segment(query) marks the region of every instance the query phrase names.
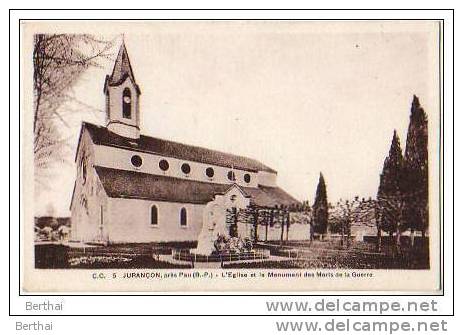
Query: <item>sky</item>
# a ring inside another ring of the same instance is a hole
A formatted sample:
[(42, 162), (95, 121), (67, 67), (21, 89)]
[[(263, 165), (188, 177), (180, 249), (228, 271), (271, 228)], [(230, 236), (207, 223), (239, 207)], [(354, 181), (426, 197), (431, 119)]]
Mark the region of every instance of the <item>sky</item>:
[[(278, 171), (278, 184), (297, 199), (313, 201), (320, 172), (324, 174), (329, 202), (336, 202), (339, 198), (375, 197), (384, 160), (388, 152), (394, 129), (398, 132), (404, 149), (412, 98), (416, 93), (428, 115), (431, 136), (437, 126), (439, 113), (437, 24), (430, 22), (283, 22), (249, 21), (205, 22), (157, 21), (148, 23), (133, 23), (78, 27), (83, 31), (97, 31), (109, 39), (115, 39), (114, 58), (117, 53), (123, 34), (137, 83), (142, 91), (140, 106), (142, 134), (200, 146), (255, 158)], [(104, 61), (101, 68), (90, 68), (80, 79), (72, 91), (75, 97), (93, 108), (73, 115), (69, 128), (62, 126), (62, 132), (70, 138), (71, 149), (67, 158), (69, 163), (55, 167), (48, 188), (37, 192), (35, 215), (46, 214), (52, 207), (55, 215), (69, 215), (69, 206), (76, 171), (73, 160), (82, 120), (104, 125), (104, 77), (112, 71), (113, 61)]]

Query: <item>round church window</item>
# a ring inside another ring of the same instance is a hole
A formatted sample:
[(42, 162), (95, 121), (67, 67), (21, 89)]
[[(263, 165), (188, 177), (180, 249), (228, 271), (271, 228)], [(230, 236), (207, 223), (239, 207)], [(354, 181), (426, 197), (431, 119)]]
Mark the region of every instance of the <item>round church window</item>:
[(214, 175), (214, 169), (211, 167), (209, 167), (206, 169), (206, 173), (207, 177), (212, 178)]
[(182, 163), (181, 169), (183, 173), (188, 174), (190, 173), (191, 169), (189, 164), (185, 163), (183, 165)]
[(251, 178), (250, 174), (246, 173), (244, 176), (244, 180), (246, 183), (250, 183), (251, 179)]
[(169, 168), (169, 164), (166, 160), (162, 159), (159, 163), (159, 168), (163, 171), (167, 171)]
[(133, 155), (131, 159), (131, 162), (133, 166), (138, 168), (139, 167), (142, 165), (142, 158), (138, 155)]

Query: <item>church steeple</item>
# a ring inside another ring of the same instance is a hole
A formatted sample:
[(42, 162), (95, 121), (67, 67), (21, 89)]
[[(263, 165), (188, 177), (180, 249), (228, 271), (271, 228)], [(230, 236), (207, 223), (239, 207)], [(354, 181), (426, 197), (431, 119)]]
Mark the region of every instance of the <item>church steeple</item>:
[[(108, 76), (108, 81), (107, 85), (114, 86), (121, 84), (126, 78), (130, 78), (135, 84), (135, 79), (130, 61), (126, 47), (124, 42), (123, 42), (118, 53), (111, 76)], [(138, 84), (137, 87), (138, 90)]]
[(106, 105), (107, 127), (109, 130), (121, 136), (138, 139), (140, 131), (139, 98), (141, 92), (136, 82), (126, 47), (123, 41), (118, 54), (111, 75), (107, 75), (105, 80), (104, 91), (106, 98)]

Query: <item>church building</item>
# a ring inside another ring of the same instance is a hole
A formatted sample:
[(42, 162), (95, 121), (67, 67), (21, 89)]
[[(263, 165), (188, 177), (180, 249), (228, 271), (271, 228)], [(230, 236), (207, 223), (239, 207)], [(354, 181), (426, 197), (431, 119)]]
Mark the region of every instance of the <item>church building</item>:
[(224, 210), (228, 207), (243, 207), (253, 204), (266, 207), (288, 206), (299, 202), (277, 186), (277, 171), (253, 159), (140, 134), (140, 88), (136, 82), (125, 45), (121, 45), (111, 76), (105, 76), (104, 91), (106, 102), (106, 126), (82, 122), (76, 155), (76, 178), (70, 207), (72, 218), (71, 239), (77, 241), (110, 243), (129, 242), (196, 241), (205, 223), (213, 212), (209, 210), (213, 204)]

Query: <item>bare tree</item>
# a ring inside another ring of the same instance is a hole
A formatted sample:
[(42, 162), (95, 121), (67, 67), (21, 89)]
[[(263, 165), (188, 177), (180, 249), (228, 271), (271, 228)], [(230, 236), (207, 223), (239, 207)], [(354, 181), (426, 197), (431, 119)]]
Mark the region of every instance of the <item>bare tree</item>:
[(273, 227), (273, 222), (274, 218), (273, 209), (270, 209), (265, 212), (265, 242), (269, 241), (268, 240), (268, 232), (269, 226), (272, 227)]
[(74, 99), (70, 93), (72, 89), (85, 71), (90, 67), (99, 67), (101, 60), (110, 58), (111, 41), (102, 40), (90, 35), (56, 34), (36, 34), (34, 38), (33, 58), (34, 120), (33, 118), (35, 183), (39, 186), (46, 186), (47, 171), (55, 164), (65, 162), (65, 153), (69, 148), (68, 138), (60, 131), (61, 127), (69, 128), (69, 114), (77, 110), (70, 108), (63, 108), (65, 103)]
[(281, 231), (280, 236), (280, 246), (282, 246), (284, 242), (284, 234), (285, 218), (285, 213), (283, 205), (281, 205), (281, 209), (277, 211), (277, 214), (278, 222), (280, 222)]
[[(230, 227), (234, 224), (240, 224), (247, 226), (250, 232), (250, 236), (254, 242), (259, 241), (259, 226), (265, 226), (265, 232), (264, 241), (268, 241), (268, 228), (277, 225), (281, 228), (280, 237), (280, 244), (283, 245), (284, 241), (289, 239), (289, 229), (291, 224), (301, 223), (302, 224), (308, 224), (310, 221), (311, 208), (307, 201), (307, 205), (298, 207), (298, 204), (293, 204), (289, 206), (281, 205), (276, 205), (273, 207), (267, 207), (257, 206), (253, 204), (241, 209), (227, 209), (226, 222)], [(292, 213), (297, 215), (291, 216)], [(286, 235), (285, 232), (285, 226), (286, 228)]]
[(357, 195), (353, 200), (345, 200), (340, 199), (335, 205), (331, 214), (331, 230), (334, 232), (339, 232), (341, 235), (341, 246), (345, 246), (350, 247), (352, 229), (352, 225), (355, 223), (367, 226), (369, 222), (374, 219), (376, 208), (376, 202), (370, 198), (368, 199), (360, 199)]

